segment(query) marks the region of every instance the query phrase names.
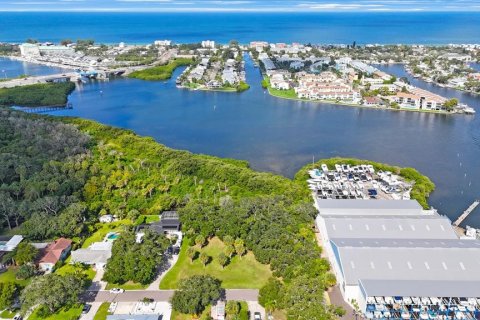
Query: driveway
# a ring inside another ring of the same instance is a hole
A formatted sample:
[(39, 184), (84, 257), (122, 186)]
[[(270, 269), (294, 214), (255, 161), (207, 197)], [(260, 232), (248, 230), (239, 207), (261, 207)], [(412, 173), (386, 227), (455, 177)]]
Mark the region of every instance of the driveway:
[(344, 316), (343, 316), (338, 319), (345, 320), (350, 320), (355, 319), (354, 312), (353, 308), (347, 303), (344, 300), (339, 287), (336, 285), (330, 289), (328, 293), (330, 300), (331, 304), (336, 306), (340, 306), (344, 308), (346, 312)]
[(178, 255), (172, 255), (162, 267), (158, 272), (158, 274), (155, 280), (150, 284), (146, 290), (150, 291), (154, 291), (159, 289), (159, 286), (161, 281), (166, 274), (176, 263), (178, 259)]
[(257, 301), (258, 297), (259, 291), (255, 289), (227, 289), (226, 292), (226, 298), (227, 300), (246, 301)]
[(80, 320), (93, 320), (98, 310), (102, 303), (100, 302), (94, 302), (92, 303), (91, 304), (91, 308), (87, 314), (82, 314), (80, 318)]
[(266, 319), (266, 313), (264, 308), (256, 301), (247, 301), (247, 303), (250, 315), (250, 319), (253, 320), (254, 320), (254, 316), (255, 312), (259, 312), (261, 315), (261, 319), (264, 320)]

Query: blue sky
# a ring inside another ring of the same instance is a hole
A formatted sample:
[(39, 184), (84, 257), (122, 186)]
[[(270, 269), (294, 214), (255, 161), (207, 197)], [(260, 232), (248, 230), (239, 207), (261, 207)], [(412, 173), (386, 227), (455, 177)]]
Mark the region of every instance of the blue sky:
[(156, 11), (228, 11), (239, 12), (248, 11), (271, 12), (312, 11), (342, 11), (346, 12), (353, 11), (383, 12), (404, 11), (480, 11), (480, 0), (345, 0), (271, 0), (148, 0), (0, 0), (0, 11), (113, 11), (126, 12), (145, 11), (149, 12)]

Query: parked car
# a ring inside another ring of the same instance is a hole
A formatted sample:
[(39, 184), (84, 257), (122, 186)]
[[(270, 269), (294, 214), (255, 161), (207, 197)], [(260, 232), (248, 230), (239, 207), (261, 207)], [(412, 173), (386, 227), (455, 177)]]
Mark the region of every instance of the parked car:
[(254, 320), (261, 320), (262, 319), (261, 316), (260, 312), (255, 312), (254, 315)]
[(90, 311), (91, 307), (91, 305), (89, 304), (85, 304), (83, 307), (82, 314), (86, 314)]
[(118, 294), (120, 293), (122, 293), (126, 290), (118, 288), (117, 288), (113, 288), (108, 291), (111, 293)]

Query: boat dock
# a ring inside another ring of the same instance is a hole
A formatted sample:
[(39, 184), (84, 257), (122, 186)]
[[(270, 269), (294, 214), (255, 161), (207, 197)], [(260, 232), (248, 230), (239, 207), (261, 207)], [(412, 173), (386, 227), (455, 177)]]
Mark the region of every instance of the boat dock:
[(457, 227), (467, 218), (470, 213), (474, 211), (476, 207), (480, 204), (480, 200), (478, 199), (471, 204), (458, 218), (457, 218), (453, 224), (453, 226)]
[(55, 106), (33, 107), (15, 107), (16, 110), (20, 110), (26, 113), (46, 113), (59, 110), (64, 110), (73, 109), (73, 104), (69, 103), (65, 105)]

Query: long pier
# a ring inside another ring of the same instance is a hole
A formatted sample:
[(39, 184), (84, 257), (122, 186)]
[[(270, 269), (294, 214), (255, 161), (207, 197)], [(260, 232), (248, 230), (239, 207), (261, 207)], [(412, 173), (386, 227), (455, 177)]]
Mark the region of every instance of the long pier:
[(458, 227), (468, 216), (470, 213), (474, 211), (476, 207), (480, 204), (480, 200), (478, 199), (471, 204), (458, 218), (457, 218), (453, 224), (453, 225)]

